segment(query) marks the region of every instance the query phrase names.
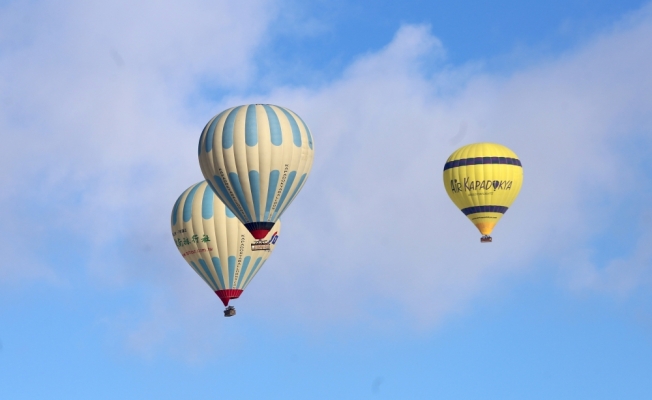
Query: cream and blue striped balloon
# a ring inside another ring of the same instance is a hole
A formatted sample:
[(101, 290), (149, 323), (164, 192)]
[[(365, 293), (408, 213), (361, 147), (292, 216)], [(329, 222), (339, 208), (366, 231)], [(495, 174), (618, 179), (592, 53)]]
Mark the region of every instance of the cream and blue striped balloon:
[(230, 299), (238, 298), (273, 251), (282, 224), (278, 221), (266, 237), (261, 240), (255, 240), (244, 226), (226, 206), (219, 200), (206, 182), (202, 181), (188, 188), (177, 200), (173, 208), (171, 218), (172, 235), (179, 252), (193, 269), (219, 297), (226, 306)]
[(245, 225), (255, 238), (263, 238), (294, 199), (305, 183), (313, 163), (313, 139), (309, 128), (297, 114), (285, 108), (273, 105), (261, 104), (250, 104), (227, 109), (210, 120), (202, 132), (199, 142), (199, 160), (202, 173), (217, 195)]

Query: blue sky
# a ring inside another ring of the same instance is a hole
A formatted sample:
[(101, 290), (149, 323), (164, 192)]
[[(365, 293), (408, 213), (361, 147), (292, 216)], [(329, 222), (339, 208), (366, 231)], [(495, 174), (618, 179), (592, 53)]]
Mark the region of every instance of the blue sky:
[[(196, 1), (181, 2), (0, 2), (0, 177), (3, 182), (0, 203), (6, 234), (0, 246), (0, 398), (343, 398), (506, 399), (649, 398), (652, 394), (652, 263), (651, 236), (652, 166), (652, 6), (644, 2), (400, 2)], [(176, 252), (169, 233), (168, 216), (177, 195), (201, 178), (195, 147), (204, 123), (220, 110), (247, 102), (268, 102), (294, 109), (312, 128), (317, 154), (311, 178), (283, 219), (284, 232), (273, 255), (237, 303), (237, 318), (221, 318), (222, 305)], [(495, 231), (493, 244), (480, 246), (475, 228), (454, 208), (441, 185), (442, 163), (455, 148), (480, 140), (508, 144), (524, 162), (523, 192)]]

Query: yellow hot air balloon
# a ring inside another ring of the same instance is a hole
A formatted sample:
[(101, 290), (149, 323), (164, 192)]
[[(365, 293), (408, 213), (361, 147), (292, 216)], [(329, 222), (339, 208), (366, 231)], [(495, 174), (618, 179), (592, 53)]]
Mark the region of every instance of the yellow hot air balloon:
[(477, 143), (464, 146), (455, 151), (448, 159), (444, 167), (443, 175), (444, 185), (449, 196), (458, 208), (466, 215), (482, 234), (481, 242), (492, 242), (491, 233), (494, 227), (516, 198), (522, 186), (523, 174), (521, 162), (513, 151), (503, 145), (491, 143)]
[[(227, 307), (230, 300), (238, 298), (260, 269), (274, 249), (281, 226), (280, 219), (272, 228), (266, 237), (256, 241), (244, 226), (229, 209), (217, 198), (208, 183), (204, 181), (191, 186), (179, 197), (174, 206), (171, 217), (171, 228), (174, 241), (181, 255), (199, 276), (206, 282)], [(229, 305), (225, 311), (225, 316), (235, 315), (235, 309)]]

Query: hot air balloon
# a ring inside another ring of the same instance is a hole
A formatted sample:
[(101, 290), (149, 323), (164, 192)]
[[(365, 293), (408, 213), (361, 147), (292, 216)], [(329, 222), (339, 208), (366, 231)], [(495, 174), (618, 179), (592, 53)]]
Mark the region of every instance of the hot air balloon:
[(511, 205), (517, 196), (522, 186), (523, 172), (521, 163), (514, 152), (502, 145), (490, 143), (477, 143), (464, 146), (455, 151), (448, 159), (444, 167), (443, 175), (444, 185), (449, 196), (455, 204), (471, 221), (478, 228), (482, 235), (481, 242), (492, 242), (491, 233), (494, 227)]
[(310, 130), (300, 117), (286, 108), (264, 104), (249, 104), (228, 109), (209, 120), (200, 137), (198, 150), (200, 167), (205, 178), (217, 195), (246, 227), (256, 239), (264, 238), (304, 185), (313, 164), (313, 140)]
[(280, 231), (281, 223), (277, 222), (267, 236), (261, 240), (255, 240), (240, 221), (235, 216), (215, 195), (207, 183), (203, 181), (188, 188), (177, 200), (172, 210), (171, 221), (173, 239), (180, 253), (197, 274), (207, 283), (227, 307), (225, 316), (235, 315), (235, 309), (228, 306), (229, 300), (238, 298), (265, 262), (274, 248)]

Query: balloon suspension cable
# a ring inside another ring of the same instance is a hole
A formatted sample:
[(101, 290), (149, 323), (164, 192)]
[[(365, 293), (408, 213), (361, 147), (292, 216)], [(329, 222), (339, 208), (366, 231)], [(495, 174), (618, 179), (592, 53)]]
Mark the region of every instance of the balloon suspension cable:
[(224, 316), (227, 317), (235, 316), (236, 315), (236, 311), (234, 307), (232, 306), (228, 306), (224, 311)]
[(483, 235), (480, 240), (481, 243), (491, 243), (492, 241), (492, 237), (487, 235)]

